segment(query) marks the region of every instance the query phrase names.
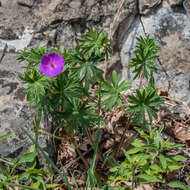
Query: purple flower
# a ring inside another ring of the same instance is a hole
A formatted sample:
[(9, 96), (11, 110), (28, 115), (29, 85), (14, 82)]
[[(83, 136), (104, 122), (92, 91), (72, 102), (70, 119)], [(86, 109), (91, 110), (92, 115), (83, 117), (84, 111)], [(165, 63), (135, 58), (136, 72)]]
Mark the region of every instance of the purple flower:
[(53, 52), (51, 52), (47, 54), (42, 56), (40, 67), (39, 65), (39, 69), (44, 75), (49, 76), (56, 76), (62, 72), (64, 64), (64, 60), (63, 57)]

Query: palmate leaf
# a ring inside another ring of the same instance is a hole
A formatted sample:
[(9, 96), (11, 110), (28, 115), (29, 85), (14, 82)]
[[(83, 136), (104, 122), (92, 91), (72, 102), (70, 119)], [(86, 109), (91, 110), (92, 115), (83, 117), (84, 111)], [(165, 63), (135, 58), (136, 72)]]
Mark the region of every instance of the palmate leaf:
[(150, 88), (151, 87), (147, 87), (144, 89), (140, 90), (136, 90), (134, 94), (128, 96), (128, 101), (130, 104), (127, 109), (126, 112), (131, 113), (134, 117), (134, 121), (135, 123), (144, 124), (146, 123), (146, 119), (145, 114), (148, 114), (149, 121), (152, 122), (152, 118), (157, 118), (157, 114), (156, 113), (159, 106), (164, 103), (164, 100), (159, 96), (158, 95), (156, 89)]
[(29, 70), (26, 72), (25, 72), (24, 76), (19, 76), (21, 80), (28, 84), (28, 88), (25, 91), (27, 95), (27, 101), (31, 102), (31, 103), (35, 102), (36, 103), (40, 100), (42, 96), (44, 96), (49, 85), (51, 78), (41, 74), (34, 67), (33, 70)]
[(84, 35), (83, 34), (81, 39), (77, 39), (80, 41), (80, 48), (82, 52), (84, 55), (88, 55), (90, 57), (94, 55), (100, 57), (104, 57), (104, 56), (108, 57), (108, 56), (111, 52), (110, 44), (110, 40), (108, 40), (108, 35), (102, 30), (94, 30), (92, 29), (94, 28), (90, 27), (88, 32)]
[(103, 80), (103, 71), (95, 66), (95, 63), (102, 61), (102, 58), (96, 57), (91, 57), (85, 56), (85, 55), (80, 49), (80, 45), (79, 45), (74, 49), (76, 50), (71, 51), (70, 54), (69, 58), (72, 63), (70, 69), (71, 73), (70, 77), (74, 78), (81, 82), (83, 84), (86, 91), (89, 89), (90, 84), (93, 84), (99, 80)]
[(102, 97), (105, 98), (105, 99), (102, 104), (103, 105), (105, 110), (111, 110), (113, 106), (115, 109), (117, 106), (122, 105), (121, 93), (124, 91), (125, 91), (130, 88), (129, 83), (129, 81), (124, 81), (120, 82), (120, 75), (117, 75), (117, 74), (114, 70), (110, 79), (111, 80), (111, 84), (106, 81), (104, 81), (104, 83), (102, 87)]
[(145, 38), (141, 37), (137, 38), (138, 42), (138, 43), (134, 52), (135, 54), (135, 58), (132, 58), (130, 63), (129, 66), (130, 67), (134, 69), (133, 72), (134, 73), (135, 73), (134, 79), (137, 79), (135, 78), (140, 77), (142, 70), (143, 72), (143, 78), (146, 77), (144, 78), (149, 79), (147, 78), (153, 74), (151, 73), (157, 72), (157, 69), (153, 64), (156, 60), (158, 57), (156, 54), (158, 53), (159, 49), (158, 45), (156, 44), (155, 40), (148, 35)]
[(84, 86), (87, 91), (89, 89), (89, 85), (92, 83), (93, 84), (99, 79), (101, 79), (102, 81), (103, 77), (102, 76), (103, 72), (102, 70), (96, 67), (93, 63), (94, 62), (86, 62), (80, 65), (80, 66), (75, 68), (75, 71), (74, 71), (72, 76), (74, 77), (78, 77), (78, 79), (82, 82), (84, 82)]
[(64, 118), (63, 124), (66, 124), (66, 128), (68, 131), (69, 136), (73, 131), (78, 131), (79, 128), (81, 128), (84, 133), (86, 128), (90, 127), (91, 123), (97, 120), (98, 118), (93, 109), (88, 105), (87, 101), (83, 102), (78, 98), (74, 98), (70, 100), (70, 104), (71, 102), (70, 109), (66, 109), (66, 110), (62, 112), (57, 114), (56, 120), (61, 120)]

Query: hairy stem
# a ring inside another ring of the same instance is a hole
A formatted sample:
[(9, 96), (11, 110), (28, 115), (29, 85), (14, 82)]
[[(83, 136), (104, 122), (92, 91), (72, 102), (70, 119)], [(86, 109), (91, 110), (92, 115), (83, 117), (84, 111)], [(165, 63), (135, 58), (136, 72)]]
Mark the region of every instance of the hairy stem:
[(117, 158), (118, 154), (119, 153), (124, 140), (126, 131), (127, 131), (130, 125), (131, 118), (129, 116), (127, 124), (124, 131), (123, 132), (120, 143), (119, 144), (117, 149), (116, 150), (114, 157)]
[[(38, 111), (37, 115), (36, 115), (34, 120), (33, 123), (35, 136), (35, 140), (38, 144), (39, 132), (40, 125), (42, 114), (42, 112), (40, 111)], [(37, 147), (35, 144), (35, 148), (37, 152)]]

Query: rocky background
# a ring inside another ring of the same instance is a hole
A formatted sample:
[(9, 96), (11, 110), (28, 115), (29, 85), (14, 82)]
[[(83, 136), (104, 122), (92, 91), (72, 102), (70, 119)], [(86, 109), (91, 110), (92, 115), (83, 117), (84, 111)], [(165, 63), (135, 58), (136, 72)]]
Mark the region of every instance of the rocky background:
[[(131, 71), (127, 68), (130, 60), (133, 55), (133, 51), (136, 45), (136, 37), (142, 35), (149, 34), (157, 40), (161, 48), (157, 65), (159, 69), (159, 73), (155, 75), (157, 88), (163, 91), (167, 91), (172, 98), (181, 101), (189, 111), (190, 107), (190, 0), (0, 0), (0, 135), (5, 134), (8, 130), (14, 132), (14, 136), (8, 141), (4, 143), (0, 143), (0, 156), (10, 156), (14, 157), (19, 155), (27, 149), (30, 142), (18, 127), (21, 125), (31, 129), (34, 112), (26, 101), (23, 91), (24, 87), (18, 78), (18, 74), (23, 72), (23, 64), (16, 63), (17, 51), (26, 47), (44, 46), (51, 47), (60, 45), (63, 48), (73, 48), (76, 43), (76, 38), (86, 31), (89, 26), (97, 28), (102, 28), (107, 31), (112, 41), (113, 55), (108, 62), (103, 64), (107, 78), (112, 70), (116, 70), (121, 73), (123, 79), (132, 79)], [(41, 144), (47, 152), (52, 150), (49, 145), (51, 140), (47, 137), (41, 137)], [(51, 131), (51, 125), (41, 124), (47, 130)]]

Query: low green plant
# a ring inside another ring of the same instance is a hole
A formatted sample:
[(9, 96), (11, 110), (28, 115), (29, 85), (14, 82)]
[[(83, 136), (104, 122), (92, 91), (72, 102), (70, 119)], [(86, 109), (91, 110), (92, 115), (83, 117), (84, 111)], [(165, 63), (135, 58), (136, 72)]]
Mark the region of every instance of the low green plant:
[(177, 155), (167, 155), (167, 151), (183, 146), (182, 144), (176, 144), (172, 143), (167, 140), (162, 140), (161, 134), (163, 127), (158, 130), (154, 128), (149, 127), (148, 133), (144, 132), (141, 128), (135, 128), (140, 135), (140, 139), (136, 139), (131, 143), (133, 147), (129, 150), (124, 152), (126, 158), (120, 165), (116, 165), (110, 168), (111, 174), (109, 178), (109, 182), (113, 182), (118, 183), (121, 181), (131, 181), (132, 183), (131, 189), (133, 190), (136, 184), (137, 186), (141, 184), (148, 183), (154, 183), (156, 182), (165, 183), (164, 178), (166, 174), (174, 170), (180, 169), (182, 166), (181, 162), (186, 160), (185, 156)]
[[(1, 171), (0, 176), (0, 189), (4, 190), (4, 188), (8, 190), (10, 186), (14, 188), (14, 187), (18, 187), (22, 189), (39, 189), (44, 190), (59, 186), (60, 185), (56, 184), (50, 183), (52, 184), (45, 183), (44, 179), (48, 177), (48, 176), (51, 178), (50, 174), (55, 175), (53, 173), (51, 174), (50, 169), (48, 172), (41, 168), (39, 170), (37, 167), (37, 154), (36, 147), (37, 146), (33, 145), (29, 148), (28, 152), (22, 155), (15, 161), (12, 160), (7, 158), (8, 159), (1, 159), (0, 161), (4, 161), (4, 164), (8, 164), (7, 167), (5, 165), (1, 165), (0, 170)], [(1, 136), (1, 140), (5, 140), (11, 136), (10, 132), (8, 134)], [(28, 186), (24, 185), (21, 184), (25, 183), (29, 184)]]

